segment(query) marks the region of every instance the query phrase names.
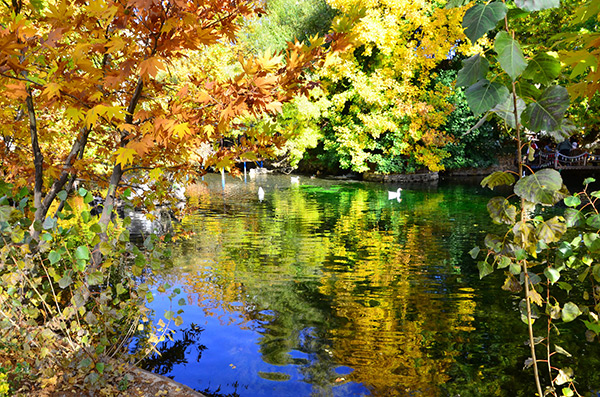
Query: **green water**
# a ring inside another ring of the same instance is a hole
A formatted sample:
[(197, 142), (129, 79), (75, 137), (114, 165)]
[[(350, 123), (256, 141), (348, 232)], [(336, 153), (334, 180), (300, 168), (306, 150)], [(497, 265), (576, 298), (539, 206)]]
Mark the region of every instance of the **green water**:
[[(190, 205), (198, 207), (195, 215), (182, 221), (193, 234), (174, 245), (175, 265), (163, 278), (181, 291), (186, 304), (176, 341), (162, 345), (163, 356), (146, 362), (147, 367), (196, 389), (218, 396), (534, 396), (532, 370), (522, 370), (528, 355), (526, 328), (515, 311), (518, 300), (501, 290), (502, 274), (494, 275), (480, 281), (475, 263), (466, 252), (481, 242), (491, 224), (485, 208), (492, 193), (474, 184), (418, 186), (403, 186), (401, 200), (388, 200), (388, 191), (395, 191), (400, 186), (303, 178), (295, 185), (287, 176), (259, 175), (256, 179), (236, 180), (228, 177), (223, 190), (220, 177), (208, 176), (205, 185), (196, 186)], [(580, 393), (598, 389), (597, 345), (586, 345), (564, 362), (578, 370), (581, 378)], [(152, 304), (157, 311), (179, 307), (160, 295)], [(563, 334), (572, 339), (580, 336), (563, 328)], [(258, 200), (259, 187), (265, 191), (264, 200)]]

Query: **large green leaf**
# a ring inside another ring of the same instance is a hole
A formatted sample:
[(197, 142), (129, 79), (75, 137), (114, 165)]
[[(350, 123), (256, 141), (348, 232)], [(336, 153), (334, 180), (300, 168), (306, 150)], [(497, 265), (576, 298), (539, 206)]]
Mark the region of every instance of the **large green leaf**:
[(577, 207), (581, 204), (581, 200), (579, 196), (577, 195), (571, 195), (573, 196), (566, 197), (564, 200), (565, 205), (566, 205), (569, 207)]
[(485, 247), (496, 252), (500, 251), (502, 247), (503, 239), (495, 235), (489, 234), (487, 234), (484, 240)]
[(600, 334), (600, 324), (598, 323), (593, 323), (589, 321), (583, 320), (584, 323), (587, 329), (594, 331), (596, 334)]
[(560, 0), (515, 0), (515, 4), (520, 8), (527, 11), (536, 11), (553, 8), (556, 8), (560, 6)]
[(75, 250), (74, 256), (78, 259), (88, 260), (90, 258), (89, 254), (90, 256), (89, 250), (87, 246), (80, 246)]
[(532, 203), (546, 205), (554, 205), (563, 198), (558, 199), (559, 193), (562, 189), (562, 179), (560, 173), (553, 169), (543, 169), (535, 173), (520, 179), (515, 185), (514, 192), (520, 197)]
[(461, 87), (468, 87), (474, 84), (478, 81), (485, 78), (489, 69), (489, 63), (486, 58), (485, 58), (477, 54), (462, 61), (462, 67), (457, 75), (456, 86)]
[(512, 229), (512, 231), (515, 237), (515, 242), (525, 249), (529, 254), (535, 254), (536, 246), (537, 242), (535, 234), (535, 230), (532, 224), (528, 222), (524, 221), (520, 221), (515, 223)]
[(556, 283), (560, 278), (560, 273), (557, 269), (549, 267), (548, 267), (544, 270), (544, 274), (547, 278), (552, 284)]
[(466, 12), (463, 19), (462, 25), (465, 29), (465, 34), (473, 43), (481, 37), (496, 26), (497, 22), (503, 19), (506, 14), (507, 10), (506, 6), (501, 2), (497, 1), (486, 4), (476, 4), (468, 10)]
[(549, 131), (549, 135), (557, 142), (561, 142), (569, 137), (574, 134), (577, 128), (569, 119), (563, 119), (562, 123), (553, 131)]
[(531, 100), (535, 100), (540, 96), (542, 91), (529, 81), (529, 80), (519, 79), (515, 84), (515, 89), (517, 96), (527, 99)]
[(596, 233), (588, 233), (584, 234), (583, 239), (584, 243), (590, 252), (595, 253), (600, 252), (600, 236)]
[[(495, 113), (501, 118), (512, 128), (516, 128), (514, 109), (515, 109), (513, 96), (511, 94), (505, 101), (495, 106), (492, 110)], [(521, 119), (521, 113), (525, 110), (526, 106), (525, 102), (521, 98), (517, 97), (517, 122), (520, 123)]]
[(561, 86), (556, 85), (547, 88), (536, 101), (529, 104), (523, 114), (523, 123), (526, 127), (535, 132), (546, 131), (553, 131), (559, 128), (563, 120), (564, 114), (569, 105), (569, 96), (567, 90)]
[(548, 244), (559, 241), (567, 229), (567, 225), (558, 217), (556, 216), (546, 221), (540, 223), (536, 227), (536, 235), (537, 239), (544, 242)]
[(496, 171), (484, 178), (481, 182), (481, 187), (488, 187), (492, 189), (497, 186), (506, 185), (510, 185), (514, 184), (515, 180), (514, 174), (507, 172), (500, 171)]
[(12, 207), (7, 205), (3, 205), (1, 206), (0, 207), (0, 222), (8, 222), (11, 218), (13, 211), (17, 211)]
[(494, 269), (492, 265), (484, 261), (480, 261), (477, 265), (479, 272), (480, 279), (492, 273)]
[(488, 211), (493, 221), (498, 224), (513, 224), (515, 220), (516, 216), (516, 207), (503, 197), (495, 197), (490, 200), (487, 205)]
[(534, 81), (534, 83), (538, 83), (546, 85), (550, 83), (559, 76), (561, 68), (560, 61), (552, 55), (545, 53), (540, 53), (528, 62), (528, 65), (522, 75), (523, 77)]
[(564, 306), (561, 313), (562, 320), (565, 322), (568, 322), (572, 321), (576, 318), (581, 314), (581, 312), (579, 308), (576, 304), (572, 302), (567, 302)]
[(600, 229), (600, 214), (593, 214), (586, 219), (586, 224), (591, 227), (595, 229)]
[(521, 49), (519, 43), (515, 40), (505, 31), (500, 31), (495, 38), (494, 48), (498, 55), (498, 61), (505, 72), (511, 77), (513, 81), (527, 68), (527, 62), (524, 57)]
[(590, 1), (582, 3), (575, 11), (573, 19), (573, 23), (577, 24), (585, 22), (594, 16), (595, 19), (600, 12), (600, 1), (596, 0), (594, 1)]
[(529, 16), (529, 12), (523, 10), (518, 8), (513, 8), (508, 10), (507, 15), (508, 19), (511, 21), (518, 19), (527, 18), (525, 17)]
[(563, 215), (565, 219), (566, 223), (568, 227), (577, 227), (581, 225), (585, 222), (585, 219), (581, 212), (575, 209), (571, 208), (567, 208), (564, 213)]
[(477, 115), (485, 112), (491, 109), (499, 103), (504, 102), (509, 95), (508, 89), (504, 86), (495, 82), (491, 82), (486, 79), (483, 79), (474, 84), (465, 91), (467, 102), (471, 110)]

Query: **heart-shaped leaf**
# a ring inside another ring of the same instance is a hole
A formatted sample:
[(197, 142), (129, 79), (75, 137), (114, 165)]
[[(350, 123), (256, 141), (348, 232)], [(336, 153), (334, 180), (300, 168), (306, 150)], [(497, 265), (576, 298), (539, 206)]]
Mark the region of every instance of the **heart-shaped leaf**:
[(546, 53), (540, 53), (528, 62), (528, 66), (523, 72), (522, 76), (535, 82), (546, 85), (550, 83), (558, 77), (561, 69), (560, 61), (555, 57)]
[(508, 172), (496, 171), (484, 178), (481, 182), (481, 187), (488, 187), (492, 189), (497, 186), (506, 185), (510, 185), (514, 184), (515, 180), (514, 174)]
[(486, 79), (483, 79), (474, 84), (465, 91), (467, 102), (471, 110), (477, 115), (485, 112), (491, 109), (498, 104), (505, 101), (509, 94), (509, 92), (507, 88), (499, 83), (495, 82), (491, 82)]
[(550, 205), (555, 204), (564, 198), (560, 193), (563, 187), (560, 173), (553, 169), (543, 169), (535, 173), (520, 179), (515, 185), (515, 194), (524, 199), (535, 204)]
[(560, 277), (560, 273), (557, 269), (548, 267), (544, 270), (544, 274), (551, 283), (553, 284), (558, 281), (558, 280)]
[(457, 75), (456, 86), (461, 87), (468, 87), (474, 84), (478, 81), (485, 78), (489, 69), (489, 63), (486, 58), (485, 58), (477, 54), (462, 61), (462, 66)]
[(563, 215), (565, 219), (567, 227), (577, 227), (581, 225), (585, 222), (585, 219), (581, 212), (577, 210), (572, 208), (567, 208), (569, 209), (566, 209)]
[(565, 205), (566, 205), (569, 207), (576, 207), (580, 205), (581, 204), (581, 200), (577, 195), (573, 195), (573, 196), (566, 197), (564, 200)]
[(490, 200), (487, 205), (488, 211), (494, 223), (501, 224), (513, 224), (515, 220), (516, 216), (516, 207), (503, 197), (495, 197)]
[(569, 105), (569, 95), (567, 91), (564, 87), (558, 85), (549, 87), (543, 91), (538, 100), (533, 102), (528, 105), (523, 114), (523, 123), (526, 127), (535, 132), (546, 131), (553, 131), (559, 129), (563, 120), (565, 112)]
[(497, 22), (503, 19), (507, 12), (507, 7), (501, 2), (497, 1), (486, 4), (476, 4), (468, 10), (466, 12), (463, 19), (462, 25), (465, 29), (465, 34), (473, 43), (496, 26)]
[(544, 242), (548, 244), (559, 241), (567, 229), (566, 223), (556, 216), (546, 221), (540, 223), (536, 227), (536, 235), (537, 239)]
[(537, 99), (541, 95), (542, 91), (528, 80), (520, 79), (515, 82), (515, 90), (517, 95), (521, 98), (525, 98), (529, 100), (533, 100)]
[(562, 320), (565, 322), (569, 322), (572, 321), (578, 317), (581, 313), (580, 309), (579, 308), (576, 304), (572, 302), (567, 302), (564, 306), (561, 313)]
[(480, 279), (492, 273), (493, 271), (493, 266), (490, 264), (484, 261), (480, 261), (477, 265), (479, 272)]
[(517, 118), (515, 123), (514, 102), (514, 97), (510, 96), (504, 102), (499, 104), (495, 106), (492, 110), (495, 113), (501, 118), (512, 128), (516, 128), (516, 122), (521, 123), (521, 113), (525, 110), (526, 106), (525, 102), (521, 98), (517, 97)]
[(498, 61), (505, 72), (510, 76), (513, 81), (527, 68), (527, 62), (524, 57), (521, 49), (519, 43), (515, 40), (505, 31), (501, 31), (496, 36), (494, 46), (495, 51), (498, 53)]

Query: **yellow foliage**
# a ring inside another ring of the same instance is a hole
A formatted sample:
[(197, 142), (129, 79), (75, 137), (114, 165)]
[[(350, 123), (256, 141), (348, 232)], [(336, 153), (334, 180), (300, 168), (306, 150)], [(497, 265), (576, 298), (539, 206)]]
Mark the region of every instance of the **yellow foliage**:
[[(369, 153), (378, 138), (387, 133), (394, 133), (394, 137), (401, 136), (405, 144), (397, 144), (405, 154), (411, 154), (432, 170), (440, 168), (439, 163), (444, 154), (436, 148), (445, 144), (447, 140), (439, 129), (452, 108), (445, 100), (450, 94), (450, 90), (436, 88), (436, 92), (431, 93), (432, 70), (455, 51), (465, 53), (479, 51), (488, 44), (482, 40), (477, 46), (470, 46), (462, 31), (461, 22), (464, 12), (462, 8), (447, 10), (435, 2), (424, 0), (415, 1), (403, 0), (366, 1), (358, 0), (328, 0), (330, 5), (344, 15), (359, 17), (352, 30), (355, 50), (337, 54), (329, 58), (319, 75), (328, 82), (324, 86), (332, 92), (328, 97), (334, 123), (335, 139), (344, 153), (351, 157), (350, 161), (355, 171), (365, 171)], [(340, 91), (340, 83), (346, 88)], [(339, 115), (350, 112), (351, 116)]]

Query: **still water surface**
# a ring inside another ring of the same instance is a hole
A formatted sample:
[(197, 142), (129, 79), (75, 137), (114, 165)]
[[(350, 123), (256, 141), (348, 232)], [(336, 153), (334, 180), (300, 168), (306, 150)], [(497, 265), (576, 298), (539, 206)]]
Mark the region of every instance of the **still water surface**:
[[(147, 361), (147, 368), (215, 396), (529, 396), (534, 394), (532, 372), (522, 370), (529, 349), (523, 345), (527, 330), (514, 309), (518, 301), (500, 289), (502, 274), (479, 280), (476, 265), (467, 252), (481, 242), (490, 225), (485, 205), (493, 193), (476, 185), (403, 186), (401, 201), (388, 199), (388, 190), (396, 191), (399, 185), (300, 178), (299, 184), (292, 184), (289, 176), (261, 175), (246, 182), (228, 177), (224, 190), (219, 176), (209, 175), (205, 185), (196, 186), (191, 204), (198, 206), (197, 214), (182, 221), (194, 235), (175, 246), (175, 265), (163, 279), (183, 292), (172, 303), (162, 294), (151, 305), (160, 314), (166, 309), (178, 310), (177, 300), (184, 297), (184, 324), (178, 330), (175, 341), (162, 346), (163, 356)], [(579, 360), (599, 353), (593, 350), (577, 352)], [(264, 200), (258, 200), (259, 186), (265, 191)], [(591, 390), (590, 379), (582, 391)]]

